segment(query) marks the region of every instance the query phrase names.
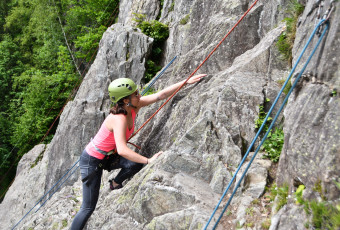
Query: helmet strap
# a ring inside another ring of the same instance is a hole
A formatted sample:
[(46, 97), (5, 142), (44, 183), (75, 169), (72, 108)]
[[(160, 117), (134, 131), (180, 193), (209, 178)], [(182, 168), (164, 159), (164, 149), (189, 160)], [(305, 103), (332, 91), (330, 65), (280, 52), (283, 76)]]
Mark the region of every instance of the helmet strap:
[(126, 105), (128, 106), (136, 109), (137, 107), (131, 104), (131, 98), (129, 95), (129, 101)]

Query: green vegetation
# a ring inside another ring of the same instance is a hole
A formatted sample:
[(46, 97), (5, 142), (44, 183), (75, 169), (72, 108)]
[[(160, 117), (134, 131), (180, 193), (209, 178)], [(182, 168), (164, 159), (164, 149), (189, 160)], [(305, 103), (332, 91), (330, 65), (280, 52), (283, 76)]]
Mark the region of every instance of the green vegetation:
[(250, 223), (246, 223), (245, 226), (249, 228), (253, 227), (254, 225), (254, 223), (252, 222), (248, 222)]
[(268, 230), (270, 227), (271, 223), (271, 219), (269, 218), (265, 219), (261, 224), (261, 226), (263, 229), (267, 229)]
[(304, 201), (302, 197), (303, 193), (303, 191), (305, 188), (305, 186), (304, 185), (300, 185), (296, 191), (295, 194), (296, 200), (296, 204), (302, 204)]
[(173, 11), (174, 9), (175, 4), (175, 0), (173, 0), (170, 7), (169, 12)]
[(283, 186), (279, 187), (274, 183), (268, 188), (267, 186), (265, 190), (269, 191), (269, 197), (270, 202), (274, 201), (276, 198), (276, 205), (277, 203), (276, 210), (277, 211), (279, 211), (286, 203), (287, 205), (288, 189), (288, 185), (284, 184)]
[(144, 83), (145, 83), (149, 82), (162, 67), (160, 65), (160, 61), (162, 50), (161, 48), (168, 37), (169, 35), (169, 29), (167, 25), (163, 24), (158, 21), (154, 20), (149, 22), (150, 21), (145, 21), (145, 15), (139, 14), (133, 14), (135, 15), (135, 19), (134, 19), (137, 23), (137, 27), (141, 29), (142, 32), (148, 36), (153, 38), (154, 42), (151, 55), (150, 55), (149, 59), (146, 64), (146, 73), (144, 79)]
[[(0, 175), (1, 185), (0, 200), (15, 174), (17, 163), (23, 155), (42, 140), (49, 129), (48, 135), (44, 139), (44, 143), (48, 143), (52, 138), (57, 126), (58, 119), (53, 128), (49, 130), (69, 96), (75, 93), (74, 89), (81, 79), (75, 65), (76, 62), (80, 72), (86, 74), (86, 69), (103, 33), (112, 19), (111, 15), (117, 15), (118, 11), (119, 0), (61, 0), (57, 1), (37, 0), (30, 1), (26, 0), (9, 0), (0, 2), (0, 98), (1, 102), (0, 109), (0, 160), (1, 164)], [(38, 162), (32, 162), (33, 167)]]
[(164, 4), (164, 0), (159, 0), (160, 6), (160, 10), (158, 16), (157, 15), (156, 20), (159, 20), (161, 16)]
[(149, 59), (146, 63), (146, 68), (145, 79), (144, 79), (146, 84), (148, 82), (157, 74), (158, 70), (159, 72), (162, 68), (162, 67), (156, 64), (155, 63), (154, 61), (150, 60)]
[[(333, 229), (335, 230), (340, 228), (340, 205), (335, 206), (335, 205), (331, 203), (324, 200), (320, 202), (314, 200), (310, 201), (304, 200), (302, 194), (305, 187), (301, 184), (297, 190), (296, 189), (295, 196), (298, 204), (304, 205), (304, 209), (307, 215), (312, 215), (311, 222), (306, 222), (304, 227), (308, 228), (312, 227), (312, 229)], [(319, 184), (322, 183), (317, 182), (315, 187), (319, 188)], [(313, 190), (317, 192), (319, 191)]]
[(336, 185), (339, 190), (340, 190), (340, 183), (334, 180), (333, 181), (335, 185)]
[[(284, 142), (284, 136), (283, 129), (282, 127), (278, 127), (273, 130), (270, 131), (267, 137), (267, 138), (261, 147), (261, 151), (262, 150), (266, 151), (264, 157), (269, 159), (276, 163), (277, 162), (279, 161), (280, 156)], [(259, 116), (257, 120), (255, 120), (255, 129), (259, 129), (264, 121), (267, 115), (267, 114), (264, 110), (264, 105), (260, 105), (259, 108)], [(269, 125), (266, 123), (263, 129), (263, 133), (268, 131)], [(267, 121), (271, 121), (273, 119), (269, 116)], [(269, 99), (266, 99), (266, 102), (269, 102)]]
[(241, 223), (238, 221), (237, 221), (236, 225), (236, 229), (241, 229), (242, 227)]
[(188, 22), (190, 18), (190, 14), (186, 15), (185, 17), (180, 20), (180, 24), (183, 25), (187, 24), (187, 22)]
[(318, 180), (315, 184), (313, 190), (314, 191), (318, 193), (319, 193), (319, 194), (323, 200), (326, 200), (326, 196), (325, 198), (324, 193), (322, 188), (322, 184), (321, 180)]
[(266, 140), (261, 147), (262, 148), (260, 149), (265, 151), (265, 153), (264, 157), (269, 159), (275, 163), (279, 161), (280, 156), (284, 142), (284, 136), (283, 129), (281, 128), (275, 128), (274, 132), (270, 131), (268, 135)]
[[(286, 96), (290, 90), (292, 86), (291, 81), (288, 81), (283, 91), (283, 92)], [(277, 82), (281, 87), (285, 84), (283, 83), (287, 80), (281, 79), (283, 80), (278, 80)]]
[(339, 208), (334, 207), (332, 204), (322, 201), (324, 202), (310, 201), (312, 202), (305, 202), (304, 204), (305, 206), (305, 210), (307, 214), (312, 214), (312, 220), (309, 224), (314, 227), (312, 228), (315, 229), (333, 229), (335, 230), (340, 228), (340, 212)]
[(276, 211), (279, 211), (286, 203), (287, 205), (288, 189), (288, 185), (284, 185), (281, 187), (277, 187), (276, 194), (277, 204)]
[(63, 219), (62, 222), (62, 227), (65, 228), (67, 227), (68, 223), (67, 219)]
[(155, 43), (159, 43), (163, 42), (168, 38), (169, 34), (169, 30), (167, 25), (163, 24), (158, 21), (154, 20), (149, 22), (150, 21), (145, 21), (145, 15), (137, 14), (134, 15), (136, 16), (135, 20), (138, 24), (137, 27), (140, 28), (143, 33), (150, 37), (154, 38)]
[[(146, 93), (145, 91), (145, 94), (143, 96), (151, 95), (157, 92), (157, 90), (152, 87), (150, 87)], [(141, 94), (148, 86), (149, 85), (145, 85), (140, 91)]]
[(291, 0), (285, 13), (289, 16), (284, 19), (286, 23), (286, 29), (280, 36), (278, 41), (276, 45), (277, 45), (278, 49), (283, 56), (285, 60), (287, 60), (291, 65), (292, 59), (292, 50), (295, 38), (296, 30), (296, 26), (298, 19), (298, 18), (303, 11), (304, 10), (304, 6), (299, 3), (298, 0)]
[(331, 93), (332, 98), (333, 97), (336, 97), (337, 95), (337, 90), (335, 89), (333, 89)]
[(33, 168), (41, 161), (44, 155), (44, 152), (40, 153), (38, 157), (37, 157), (33, 163), (32, 162), (30, 167)]
[[(258, 119), (255, 120), (255, 129), (259, 129), (263, 123), (267, 115), (267, 114), (264, 109), (264, 105), (259, 105), (259, 112)], [(267, 122), (264, 127), (264, 131), (267, 131), (269, 127)], [(265, 100), (265, 102), (269, 102), (270, 101), (267, 97)], [(268, 117), (268, 122), (272, 120), (272, 118), (270, 117)]]
[(268, 197), (270, 202), (274, 201), (275, 198), (277, 194), (277, 187), (275, 183), (274, 183), (269, 187), (266, 186), (265, 190), (269, 192), (269, 196)]
[(254, 208), (252, 207), (248, 207), (250, 208), (246, 208), (246, 215), (253, 216), (254, 214)]
[(258, 199), (254, 199), (251, 203), (255, 205), (258, 205), (260, 202), (260, 200)]

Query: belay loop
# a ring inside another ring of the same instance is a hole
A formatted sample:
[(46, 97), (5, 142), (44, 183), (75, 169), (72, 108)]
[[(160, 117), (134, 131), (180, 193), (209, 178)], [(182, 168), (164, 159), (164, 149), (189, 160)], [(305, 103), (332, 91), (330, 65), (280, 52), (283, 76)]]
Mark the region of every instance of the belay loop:
[[(100, 162), (94, 171), (82, 179), (82, 182), (88, 185), (92, 182), (91, 181), (95, 176), (99, 169), (100, 170), (105, 170), (109, 172), (113, 169), (114, 169), (117, 164), (118, 164), (120, 159), (120, 155), (118, 154), (116, 149), (114, 149), (108, 152), (104, 151), (100, 149), (93, 143), (92, 138), (91, 141), (90, 141), (96, 150), (105, 156)], [(139, 149), (141, 149), (142, 148), (130, 142), (126, 142), (128, 143)]]

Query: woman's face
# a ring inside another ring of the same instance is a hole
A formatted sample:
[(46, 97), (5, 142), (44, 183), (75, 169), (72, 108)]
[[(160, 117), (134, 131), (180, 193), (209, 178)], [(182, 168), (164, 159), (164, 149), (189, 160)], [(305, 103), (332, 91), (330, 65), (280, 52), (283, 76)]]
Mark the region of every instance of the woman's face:
[(137, 106), (139, 103), (141, 95), (140, 95), (138, 90), (136, 90), (132, 95), (131, 93), (130, 100), (131, 98), (131, 103), (135, 106)]

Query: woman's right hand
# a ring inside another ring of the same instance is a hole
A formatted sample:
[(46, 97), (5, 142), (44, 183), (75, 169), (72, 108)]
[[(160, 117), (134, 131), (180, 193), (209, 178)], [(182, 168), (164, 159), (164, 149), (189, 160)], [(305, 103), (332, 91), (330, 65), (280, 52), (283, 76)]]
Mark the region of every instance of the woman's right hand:
[(154, 156), (148, 159), (148, 163), (151, 163), (163, 153), (163, 151), (161, 151), (159, 152), (154, 155), (152, 155)]

